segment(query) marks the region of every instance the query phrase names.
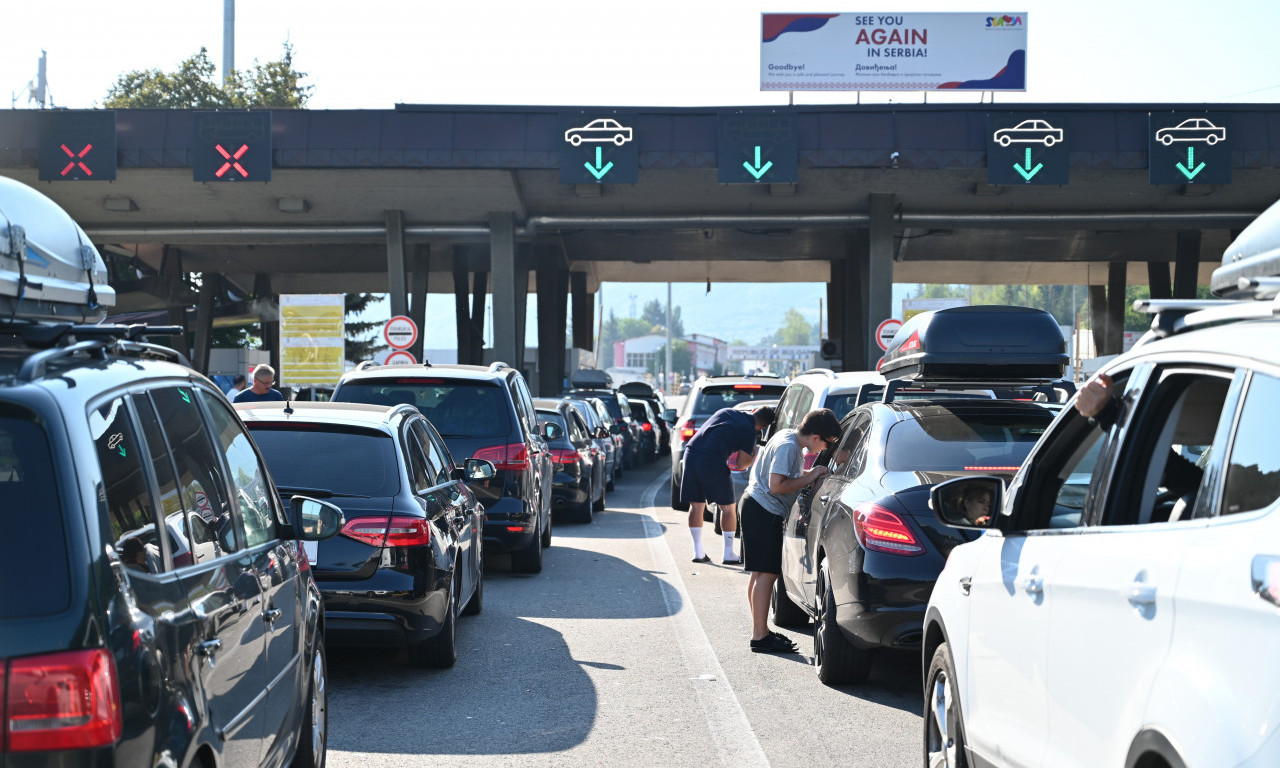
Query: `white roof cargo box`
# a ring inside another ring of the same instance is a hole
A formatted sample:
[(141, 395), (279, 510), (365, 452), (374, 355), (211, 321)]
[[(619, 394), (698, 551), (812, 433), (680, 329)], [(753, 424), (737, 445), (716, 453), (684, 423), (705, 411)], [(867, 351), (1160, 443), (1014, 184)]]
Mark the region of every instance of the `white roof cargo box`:
[(51, 199), (24, 184), (0, 176), (0, 316), (33, 319), (60, 319), (99, 320), (116, 302), (116, 292), (108, 285), (105, 263), (85, 233), (67, 213)]

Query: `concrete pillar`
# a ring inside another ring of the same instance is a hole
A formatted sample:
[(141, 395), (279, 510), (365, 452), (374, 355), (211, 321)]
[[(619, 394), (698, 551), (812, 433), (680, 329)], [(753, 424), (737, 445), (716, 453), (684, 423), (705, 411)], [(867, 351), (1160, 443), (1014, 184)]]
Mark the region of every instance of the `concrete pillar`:
[(1107, 333), (1106, 354), (1120, 354), (1123, 349), (1123, 343), (1127, 264), (1123, 262), (1110, 262), (1108, 272), (1107, 303)]
[(471, 343), (469, 363), (478, 365), (483, 362), (484, 338), (484, 316), (489, 287), (490, 272), (486, 269), (477, 269), (473, 274), (472, 279), (471, 314), (470, 318), (471, 334)]
[(566, 328), (568, 300), (568, 274), (560, 248), (553, 246), (540, 246), (535, 252), (537, 271), (538, 374), (536, 385), (538, 395), (544, 397), (553, 396), (562, 391), (564, 385)]
[(408, 299), (403, 216), (403, 212), (398, 210), (389, 210), (385, 213), (387, 252), (388, 290), (391, 316), (408, 315)]
[[(826, 287), (827, 337), (841, 345), (843, 355), (843, 343), (845, 331), (845, 317), (850, 299), (848, 280), (848, 256), (846, 255), (831, 260), (831, 278)], [(844, 370), (842, 355), (835, 359), (822, 361), (823, 365), (839, 370)]]
[(205, 272), (202, 276), (202, 284), (199, 294), (196, 322), (194, 352), (192, 362), (195, 369), (203, 374), (208, 375), (211, 344), (212, 321), (214, 300), (217, 292), (219, 277), (215, 274)]
[[(581, 349), (590, 350), (594, 349), (594, 303), (591, 296), (587, 291), (587, 272), (570, 272), (570, 288), (572, 299), (572, 331), (573, 347)], [(608, 357), (610, 352), (601, 350), (601, 357)], [(596, 363), (602, 368), (609, 366), (601, 364), (602, 360)]]
[(1098, 285), (1088, 285), (1089, 297), (1089, 310), (1090, 322), (1095, 352), (1098, 355), (1108, 354), (1105, 350), (1108, 336), (1107, 331), (1108, 323), (1106, 286)]
[(867, 360), (870, 355), (871, 331), (867, 328), (868, 306), (867, 277), (870, 246), (870, 230), (860, 229), (850, 233), (847, 240), (847, 256), (844, 283), (842, 321), (840, 332), (843, 350), (843, 359), (839, 369), (843, 371), (859, 371), (867, 369)]
[[(259, 319), (262, 331), (263, 349), (268, 352), (270, 365), (276, 370), (278, 377), (281, 370), (280, 325), (278, 317), (272, 319), (266, 318)], [(259, 273), (255, 275), (254, 288), (254, 293), (256, 297), (264, 299), (274, 298), (268, 274)]]
[(470, 278), (465, 255), (457, 245), (453, 247), (453, 271), (457, 351), (457, 359), (459, 363), (469, 363), (472, 344), (472, 327), (469, 310)]
[(516, 278), (514, 230), (514, 215), (508, 211), (490, 213), (490, 263), (492, 274), (493, 310), (493, 360), (517, 366), (519, 361), (518, 347), (522, 345), (522, 340), (517, 340), (516, 307)]
[(864, 330), (867, 351), (860, 370), (873, 370), (882, 355), (882, 351), (872, 337), (879, 323), (893, 316), (892, 300), (894, 253), (894, 214), (895, 196), (891, 193), (871, 193), (869, 197), (870, 220), (869, 243), (863, 289), (865, 293)]
[(1196, 294), (1200, 256), (1201, 234), (1200, 230), (1179, 230), (1176, 235), (1175, 268), (1173, 283), (1173, 298), (1184, 299), (1195, 298)]
[(1154, 299), (1165, 299), (1172, 298), (1171, 286), (1170, 265), (1165, 261), (1147, 261), (1150, 297)]
[(417, 244), (412, 251), (412, 287), (408, 315), (415, 323), (419, 330), (418, 339), (409, 350), (419, 362), (423, 361), (427, 330), (424, 326), (425, 322), (425, 311), (428, 294), (428, 284), (430, 244)]
[(522, 371), (525, 370), (526, 341), (527, 330), (526, 326), (531, 245), (524, 243), (516, 246), (514, 265), (514, 323), (515, 355), (510, 364)]

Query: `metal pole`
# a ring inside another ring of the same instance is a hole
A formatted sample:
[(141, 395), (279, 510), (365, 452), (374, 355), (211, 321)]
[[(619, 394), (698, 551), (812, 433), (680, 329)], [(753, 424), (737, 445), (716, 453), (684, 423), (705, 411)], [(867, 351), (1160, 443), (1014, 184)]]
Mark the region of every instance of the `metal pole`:
[(671, 371), (672, 367), (672, 320), (671, 297), (671, 283), (667, 282), (667, 289), (666, 320), (666, 340), (665, 363), (663, 387), (665, 393), (670, 394), (672, 389)]
[(228, 83), (234, 66), (234, 36), (235, 14), (235, 0), (224, 0), (223, 58), (222, 69), (224, 88)]

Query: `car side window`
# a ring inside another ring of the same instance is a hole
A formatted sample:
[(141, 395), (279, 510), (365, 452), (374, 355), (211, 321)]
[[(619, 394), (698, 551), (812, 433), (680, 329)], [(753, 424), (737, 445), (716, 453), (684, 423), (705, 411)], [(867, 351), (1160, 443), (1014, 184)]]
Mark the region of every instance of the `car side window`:
[(799, 384), (793, 384), (786, 389), (780, 398), (776, 410), (775, 421), (770, 430), (770, 436), (784, 429), (789, 429), (792, 425), (791, 414), (794, 410), (792, 406), (804, 386)]
[(202, 389), (196, 389), (208, 411), (228, 469), (243, 527), (247, 547), (255, 547), (275, 539), (276, 533), (274, 522), (275, 514), (271, 499), (273, 495), (266, 471), (239, 419), (219, 398)]
[(139, 429), (124, 397), (116, 397), (90, 410), (88, 419), (104, 487), (111, 539), (117, 554), (128, 570), (143, 573), (158, 573), (164, 570), (163, 551), (158, 532), (154, 501), (144, 462), (145, 452)]
[(412, 482), (416, 492), (421, 492), (434, 485), (431, 479), (431, 474), (427, 464), (426, 452), (421, 440), (421, 436), (412, 427), (407, 425), (404, 431), (404, 439)]
[(1153, 377), (1155, 384), (1143, 397), (1128, 429), (1117, 462), (1116, 492), (1111, 494), (1101, 521), (1104, 526), (1172, 522), (1189, 519), (1193, 516), (1199, 500), (1208, 501), (1202, 493), (1215, 435), (1222, 419), (1233, 372), (1204, 369), (1171, 368), (1158, 370)]
[(148, 393), (172, 455), (179, 491), (184, 507), (183, 535), (188, 539), (193, 563), (205, 562), (238, 550), (239, 544), (236, 532), (238, 524), (232, 514), (218, 452), (211, 441), (205, 422), (194, 399), (191, 386), (158, 388)]
[[(843, 474), (851, 477), (856, 475), (865, 456), (865, 450), (864, 441), (870, 421), (865, 415), (860, 415), (852, 420), (846, 429), (832, 456), (828, 466), (832, 474)], [(860, 450), (862, 455), (858, 456)]]
[(1275, 406), (1280, 400), (1280, 380), (1273, 377), (1255, 373), (1250, 380), (1245, 396), (1225, 473), (1223, 496), (1220, 515), (1229, 515), (1262, 509), (1273, 505), (1280, 496), (1280, 453), (1275, 448), (1276, 435), (1280, 433), (1280, 410)]
[(150, 462), (155, 475), (159, 497), (159, 505), (165, 521), (165, 528), (169, 533), (170, 549), (173, 566), (179, 568), (192, 564), (192, 557), (184, 532), (185, 512), (166, 436), (160, 426), (150, 399), (145, 394), (132, 397), (136, 415), (150, 454)]
[(529, 432), (534, 433), (537, 427), (536, 410), (533, 405), (531, 396), (523, 378), (518, 375), (513, 377), (513, 382), (518, 408)]
[(567, 422), (571, 435), (571, 441), (575, 443), (587, 441), (586, 442), (590, 441), (586, 428), (581, 418), (577, 413), (575, 409), (569, 409), (568, 414), (569, 418)]

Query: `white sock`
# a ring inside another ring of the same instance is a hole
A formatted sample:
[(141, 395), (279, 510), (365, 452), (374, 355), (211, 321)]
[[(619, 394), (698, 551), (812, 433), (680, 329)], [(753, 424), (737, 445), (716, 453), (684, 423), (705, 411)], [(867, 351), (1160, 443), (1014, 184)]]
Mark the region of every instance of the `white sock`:
[(724, 560), (734, 560), (738, 559), (734, 553), (734, 543), (735, 531), (730, 531), (726, 530), (722, 532), (724, 544)]
[(690, 530), (694, 545), (694, 559), (701, 559), (705, 554), (703, 547), (701, 535), (702, 535), (702, 527), (691, 527)]

